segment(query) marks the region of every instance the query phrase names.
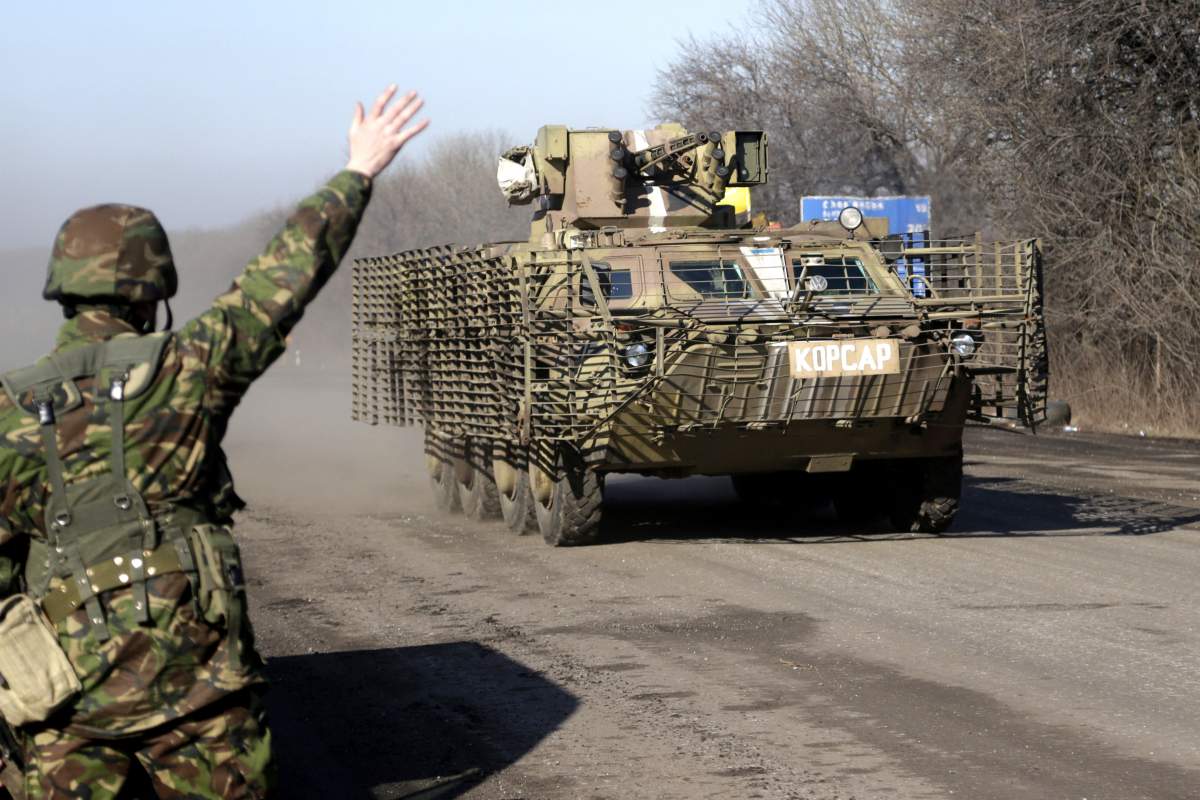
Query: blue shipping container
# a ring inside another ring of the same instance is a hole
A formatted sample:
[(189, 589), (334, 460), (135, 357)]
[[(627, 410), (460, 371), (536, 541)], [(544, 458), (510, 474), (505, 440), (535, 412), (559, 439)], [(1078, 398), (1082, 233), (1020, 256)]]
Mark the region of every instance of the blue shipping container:
[(854, 206), (861, 210), (865, 217), (888, 217), (890, 234), (928, 232), (931, 226), (931, 204), (929, 196), (858, 197), (852, 196), (813, 196), (802, 198), (801, 216), (803, 221), (819, 220), (828, 221), (836, 220), (841, 210), (849, 206)]

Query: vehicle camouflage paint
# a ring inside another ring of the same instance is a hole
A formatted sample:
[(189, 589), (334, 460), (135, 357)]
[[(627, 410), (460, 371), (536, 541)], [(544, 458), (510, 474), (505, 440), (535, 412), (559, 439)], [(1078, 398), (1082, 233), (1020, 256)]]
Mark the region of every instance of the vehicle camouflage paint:
[(449, 245), (356, 261), (353, 277), (353, 407), (355, 419), (372, 424), (424, 424), (428, 467), (439, 507), (481, 518), (500, 514), (517, 533), (536, 529), (553, 545), (588, 543), (599, 533), (603, 476), (619, 471), (659, 476), (731, 475), (740, 497), (751, 503), (792, 503), (802, 496), (831, 501), (843, 519), (858, 521), (885, 515), (901, 530), (939, 532), (952, 522), (961, 490), (963, 425), (970, 418), (1032, 428), (1045, 417), (1047, 365), (1041, 302), (1041, 252), (1037, 240), (985, 244), (977, 237), (912, 245), (886, 233), (886, 221), (844, 211), (841, 222), (806, 222), (787, 228), (752, 222), (736, 196), (767, 179), (767, 136), (754, 130), (694, 135), (673, 124), (643, 131), (541, 129), (533, 147), (513, 149), (501, 156), (499, 178), (508, 202), (534, 204), (530, 240), (463, 247)]

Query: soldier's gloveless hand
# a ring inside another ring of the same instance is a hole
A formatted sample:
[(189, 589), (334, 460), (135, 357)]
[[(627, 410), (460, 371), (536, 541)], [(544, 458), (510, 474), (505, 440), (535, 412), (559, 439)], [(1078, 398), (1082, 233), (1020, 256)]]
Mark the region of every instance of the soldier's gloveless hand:
[(362, 103), (357, 103), (348, 136), (350, 156), (346, 168), (373, 178), (389, 165), (396, 155), (410, 139), (428, 127), (429, 120), (425, 119), (411, 126), (405, 127), (424, 103), (415, 91), (409, 91), (394, 106), (388, 107), (397, 91), (397, 86), (393, 83), (376, 99), (369, 112), (365, 112)]

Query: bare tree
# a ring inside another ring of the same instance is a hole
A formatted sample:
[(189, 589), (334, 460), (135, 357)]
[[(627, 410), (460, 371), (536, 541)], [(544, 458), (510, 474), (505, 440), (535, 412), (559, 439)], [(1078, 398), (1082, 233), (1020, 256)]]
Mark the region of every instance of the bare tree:
[(761, 125), (772, 135), (772, 192), (759, 196), (778, 219), (793, 220), (800, 195), (831, 192), (932, 194), (938, 233), (980, 229), (1008, 235), (1041, 235), (1048, 246), (1048, 301), (1058, 382), (1099, 420), (1113, 384), (1130, 388), (1121, 415), (1154, 420), (1173, 408), (1180, 426), (1200, 427), (1200, 413), (1178, 400), (1200, 390), (1200, 313), (1197, 266), (1200, 261), (1200, 92), (1200, 0), (763, 0), (740, 35), (682, 43), (683, 56), (660, 73), (652, 110), (690, 125)]
[(970, 139), (947, 124), (938, 97), (946, 91), (927, 76), (921, 61), (920, 34), (907, 7), (897, 2), (869, 0), (764, 0), (750, 17), (760, 23), (749, 32), (701, 43), (693, 39), (680, 44), (686, 55), (661, 71), (651, 110), (664, 119), (678, 119), (690, 126), (767, 128), (771, 137), (771, 184), (755, 201), (783, 221), (795, 221), (802, 195), (830, 193), (894, 194), (932, 193), (944, 231), (962, 228), (964, 207), (970, 205), (970, 188), (959, 176), (959, 165), (971, 157)]
[[(1200, 136), (1196, 86), (1200, 85), (1200, 3), (1195, 0), (1101, 2), (1094, 0), (933, 0), (919, 5), (924, 24), (944, 31), (929, 43), (929, 70), (958, 91), (952, 100), (956, 125), (985, 134), (975, 177), (988, 191), (995, 214), (1007, 228), (1034, 231), (1048, 240), (1052, 268), (1047, 277), (1057, 363), (1073, 374), (1079, 392), (1103, 392), (1109, 370), (1134, 377), (1141, 396), (1153, 400), (1143, 414), (1152, 418), (1181, 395), (1191, 396), (1200, 385), (1200, 365), (1194, 355), (1200, 343), (1200, 312), (1195, 284), (1200, 253), (1200, 230), (1194, 212), (1200, 205), (1197, 158)], [(1192, 425), (1198, 421), (1196, 411), (1176, 403)]]

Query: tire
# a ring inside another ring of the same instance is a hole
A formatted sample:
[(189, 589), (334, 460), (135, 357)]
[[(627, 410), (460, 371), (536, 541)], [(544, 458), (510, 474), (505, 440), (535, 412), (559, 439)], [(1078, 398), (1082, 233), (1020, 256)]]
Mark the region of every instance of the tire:
[(953, 522), (959, 508), (961, 493), (963, 458), (961, 448), (955, 455), (908, 462), (897, 462), (889, 517), (896, 531), (939, 534), (948, 529)]
[[(539, 531), (547, 544), (557, 547), (593, 544), (599, 536), (602, 511), (602, 480), (598, 473), (581, 462), (576, 455), (563, 451), (558, 460), (554, 475), (548, 474), (543, 468), (531, 462), (529, 472), (533, 505)], [(539, 499), (539, 494), (544, 495), (544, 499)]]
[(425, 445), (426, 463), (435, 506), (438, 511), (445, 513), (455, 513), (462, 510), (455, 473), (454, 458), (455, 448), (451, 440), (437, 435), (427, 429), (425, 436)]
[(1053, 426), (1067, 426), (1071, 424), (1072, 418), (1072, 409), (1069, 403), (1063, 400), (1049, 400), (1046, 405), (1046, 424)]
[(463, 455), (455, 464), (454, 476), (461, 507), (466, 517), (479, 521), (498, 519), (501, 515), (500, 501), (493, 473), (490, 442), (471, 441), (463, 448)]
[(497, 499), (501, 516), (509, 530), (518, 535), (536, 532), (538, 528), (530, 486), (529, 475), (526, 459), (518, 447), (506, 445), (497, 445), (493, 455), (493, 474), (497, 488)]

